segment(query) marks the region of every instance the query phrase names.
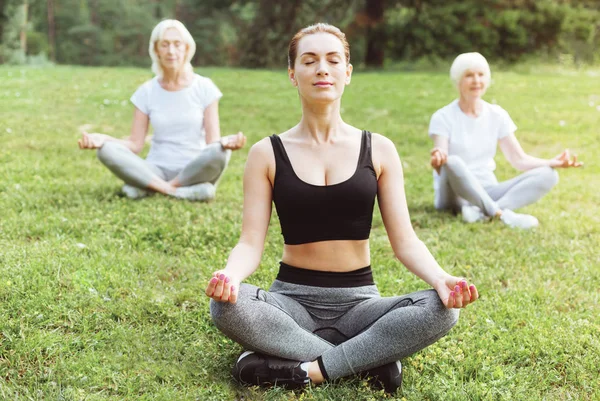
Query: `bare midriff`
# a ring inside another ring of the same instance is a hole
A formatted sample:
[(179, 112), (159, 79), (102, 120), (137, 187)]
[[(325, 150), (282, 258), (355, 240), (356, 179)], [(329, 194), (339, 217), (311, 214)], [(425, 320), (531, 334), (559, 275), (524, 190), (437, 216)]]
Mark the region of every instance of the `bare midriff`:
[(282, 260), (285, 264), (295, 267), (306, 269), (322, 271), (339, 272), (347, 272), (359, 269), (370, 265), (369, 240), (347, 240), (325, 241), (296, 245), (284, 245)]

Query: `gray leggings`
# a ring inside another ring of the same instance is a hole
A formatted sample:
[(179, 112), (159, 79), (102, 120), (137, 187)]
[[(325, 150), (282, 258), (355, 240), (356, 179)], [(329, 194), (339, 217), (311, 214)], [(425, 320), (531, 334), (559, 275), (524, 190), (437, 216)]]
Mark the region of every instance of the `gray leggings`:
[(459, 310), (445, 307), (434, 290), (425, 290), (402, 296), (390, 297), (381, 297), (375, 285), (346, 288), (326, 288), (296, 284), (275, 280), (268, 292), (252, 285), (241, 284), (237, 304), (221, 303), (211, 300), (210, 309), (214, 323), (224, 334), (247, 349), (298, 361), (313, 361), (319, 359), (325, 377), (331, 380), (353, 374), (398, 360), (414, 353), (433, 343), (448, 333), (458, 320)]
[(446, 164), (441, 168), (440, 186), (435, 201), (435, 209), (460, 211), (460, 207), (469, 203), (479, 207), (487, 216), (494, 216), (499, 210), (508, 209), (514, 210), (536, 202), (551, 190), (558, 182), (558, 174), (552, 167), (541, 167), (530, 170), (509, 180), (493, 185), (483, 186), (469, 169), (460, 157), (452, 155), (448, 157)]
[(151, 182), (158, 178), (168, 182), (177, 176), (182, 187), (207, 182), (209, 182), (216, 185), (227, 165), (231, 155), (231, 150), (223, 150), (220, 142), (207, 145), (196, 158), (191, 161), (182, 170), (170, 170), (151, 164), (134, 153), (124, 145), (113, 140), (105, 143), (97, 152), (98, 159), (115, 175), (130, 185), (145, 190)]

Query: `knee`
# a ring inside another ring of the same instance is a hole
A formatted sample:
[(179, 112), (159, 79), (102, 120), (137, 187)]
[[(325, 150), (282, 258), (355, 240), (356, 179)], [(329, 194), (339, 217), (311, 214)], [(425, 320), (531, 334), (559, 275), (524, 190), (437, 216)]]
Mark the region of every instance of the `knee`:
[(440, 314), (442, 315), (440, 318), (443, 323), (444, 327), (449, 331), (458, 323), (460, 313), (460, 309), (454, 309), (456, 308), (449, 309), (444, 306), (444, 311)]
[(226, 319), (225, 317), (228, 311), (228, 303), (214, 301), (212, 298), (209, 305), (211, 318), (217, 327), (219, 327), (221, 322)]
[(237, 325), (246, 320), (244, 316), (247, 309), (248, 303), (253, 294), (255, 296), (256, 290), (252, 295), (253, 289), (249, 286), (243, 283), (238, 293), (238, 301), (234, 304), (227, 302), (218, 302), (211, 299), (210, 302), (210, 312), (211, 318), (216, 326), (221, 330), (226, 329), (231, 325)]
[(97, 157), (104, 165), (108, 166), (113, 165), (117, 162), (118, 158), (118, 154), (122, 147), (124, 146), (114, 141), (109, 141), (104, 143), (102, 147), (97, 150)]
[(454, 155), (449, 155), (445, 164), (446, 168), (455, 173), (460, 172), (466, 165), (462, 159), (461, 157)]
[(540, 176), (540, 181), (549, 189), (557, 185), (559, 181), (559, 177), (558, 172), (554, 168), (546, 166), (547, 167), (542, 167), (538, 168), (539, 172), (538, 173), (539, 178)]
[(428, 304), (431, 306), (430, 310), (433, 320), (439, 325), (443, 332), (447, 333), (449, 331), (457, 324), (459, 318), (460, 310), (453, 308), (450, 309), (446, 307), (435, 290), (431, 290), (431, 296), (433, 301)]
[(212, 158), (220, 160), (227, 160), (228, 158), (231, 154), (231, 150), (227, 149), (223, 149), (223, 148), (220, 142), (217, 142), (207, 145), (206, 150), (211, 152)]

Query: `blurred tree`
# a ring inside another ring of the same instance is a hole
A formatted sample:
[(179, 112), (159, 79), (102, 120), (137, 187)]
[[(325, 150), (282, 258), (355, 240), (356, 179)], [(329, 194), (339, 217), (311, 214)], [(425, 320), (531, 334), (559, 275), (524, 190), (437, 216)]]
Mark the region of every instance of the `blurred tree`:
[(531, 54), (543, 48), (551, 47), (557, 44), (565, 14), (565, 7), (551, 0), (466, 0), (459, 2), (449, 2), (442, 0), (402, 0), (397, 6), (389, 10), (386, 19), (391, 37), (395, 38), (390, 47), (394, 58), (412, 59), (426, 56), (448, 58), (465, 51), (478, 51), (490, 58), (499, 58), (514, 61), (526, 54)]
[(294, 34), (302, 28), (317, 22), (327, 22), (337, 26), (342, 30), (353, 21), (358, 6), (362, 4), (362, 1), (348, 0), (295, 0), (275, 2), (268, 0), (259, 0), (252, 2), (247, 2), (246, 13), (248, 17), (239, 29), (239, 40), (238, 49), (240, 53), (239, 63), (243, 66), (252, 68), (271, 67), (279, 67), (287, 65), (287, 53), (289, 42)]
[(42, 53), (59, 63), (95, 65), (149, 65), (148, 42), (152, 28), (163, 18), (177, 18), (186, 25), (196, 41), (197, 51), (193, 61), (194, 65), (239, 65), (252, 68), (281, 67), (286, 65), (287, 46), (293, 34), (301, 28), (319, 21), (331, 23), (345, 32), (352, 46), (352, 62), (358, 66), (381, 67), (389, 60), (413, 60), (425, 57), (448, 59), (463, 51), (477, 50), (491, 59), (517, 60), (530, 54), (545, 54), (554, 57), (558, 54), (570, 54), (576, 62), (600, 62), (600, 0), (245, 0), (0, 0), (0, 62), (25, 62), (27, 57)]
[(47, 15), (48, 31), (49, 53), (49, 57), (52, 62), (56, 61), (55, 55), (56, 39), (55, 31), (54, 8), (54, 0), (47, 0)]
[(22, 43), (21, 34), (23, 27), (23, 0), (0, 0), (0, 63), (20, 61), (24, 58), (24, 53), (21, 48)]

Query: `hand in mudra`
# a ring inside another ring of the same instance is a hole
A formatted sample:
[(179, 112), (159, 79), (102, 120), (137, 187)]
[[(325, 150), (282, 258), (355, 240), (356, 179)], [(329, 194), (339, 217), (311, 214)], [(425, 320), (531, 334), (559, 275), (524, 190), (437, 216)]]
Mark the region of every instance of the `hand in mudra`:
[(97, 133), (88, 133), (84, 131), (82, 134), (82, 138), (78, 140), (78, 144), (80, 149), (96, 149), (101, 148), (106, 141), (110, 138), (108, 135)]
[(457, 277), (450, 276), (443, 281), (439, 282), (435, 287), (439, 297), (447, 308), (463, 308), (476, 301), (479, 297), (477, 289), (473, 284), (469, 285), (466, 279)]
[(443, 150), (439, 148), (436, 147), (431, 150), (430, 155), (431, 155), (430, 162), (431, 166), (435, 169), (438, 174), (440, 174), (441, 168), (447, 161), (447, 153)]
[(552, 161), (551, 167), (563, 168), (574, 167), (579, 167), (583, 165), (583, 162), (577, 162), (577, 155), (575, 155), (571, 158), (569, 149), (565, 149), (562, 153), (555, 157)]
[(238, 132), (237, 134), (224, 137), (222, 137), (220, 141), (223, 148), (224, 149), (237, 150), (245, 146), (247, 139), (242, 132)]
[(227, 302), (235, 304), (237, 302), (237, 298), (240, 285), (240, 280), (229, 274), (223, 270), (215, 271), (212, 277), (209, 281), (206, 288), (205, 293), (207, 296), (218, 302)]

